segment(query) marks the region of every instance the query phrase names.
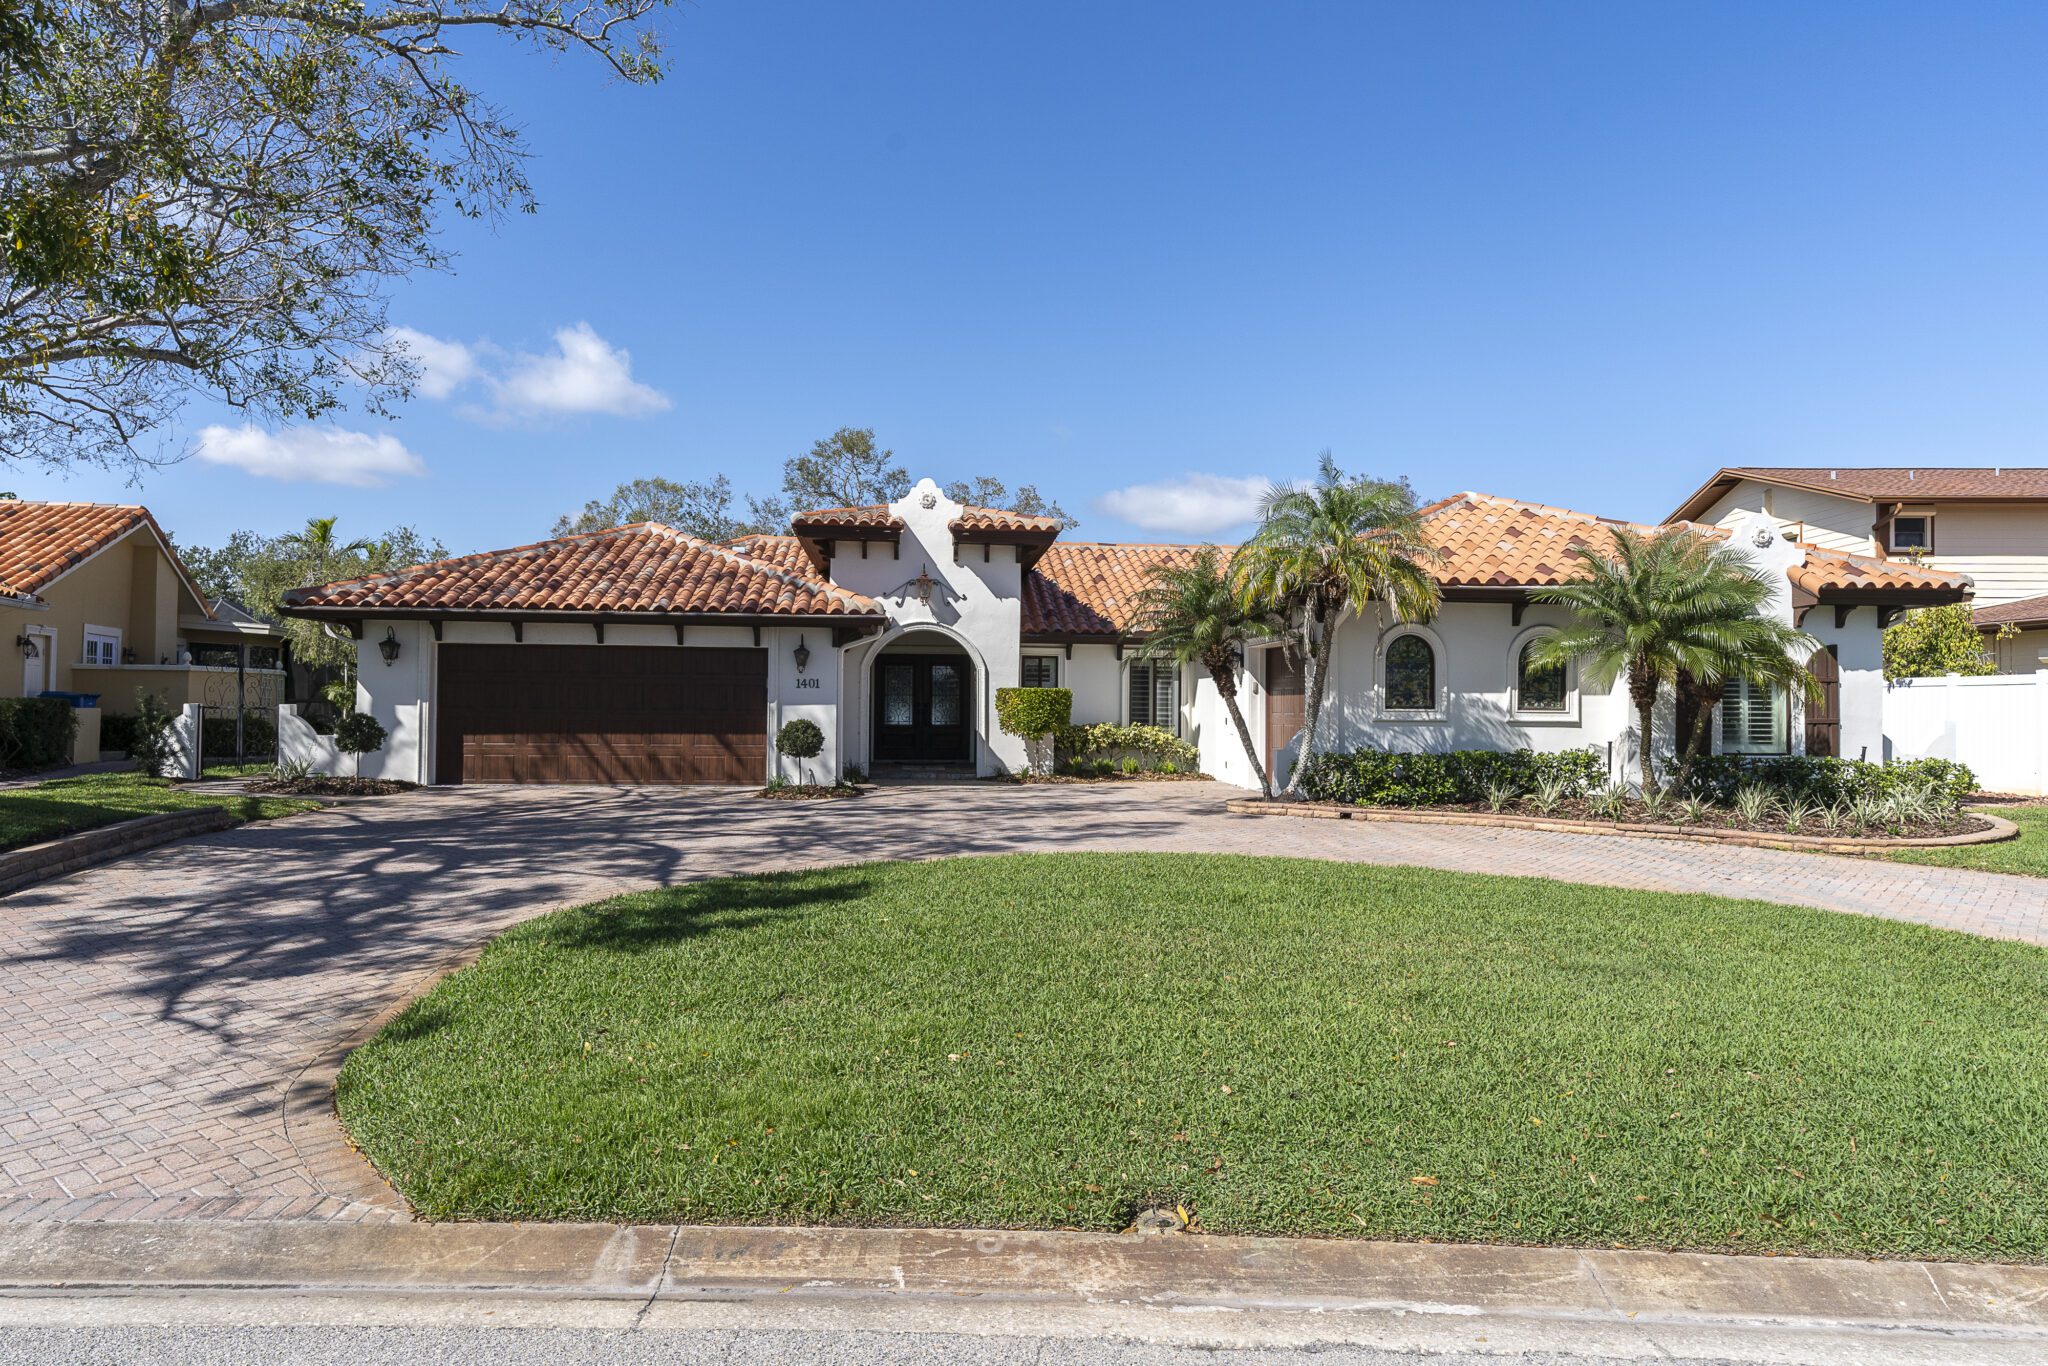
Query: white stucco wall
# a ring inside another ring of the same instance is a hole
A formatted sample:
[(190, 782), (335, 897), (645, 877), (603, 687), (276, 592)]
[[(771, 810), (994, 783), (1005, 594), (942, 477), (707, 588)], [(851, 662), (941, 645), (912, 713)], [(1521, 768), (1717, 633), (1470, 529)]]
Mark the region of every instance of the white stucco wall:
[[(891, 509), (907, 525), (897, 546), (869, 541), (864, 557), (858, 540), (838, 542), (830, 565), (833, 583), (878, 600), (891, 620), (891, 628), (880, 637), (852, 648), (840, 681), (849, 719), (852, 761), (871, 765), (871, 671), (874, 658), (907, 630), (926, 627), (952, 638), (974, 663), (976, 676), (970, 718), (975, 736), (976, 771), (982, 774), (1017, 770), (1026, 762), (1023, 740), (1001, 733), (993, 712), (995, 691), (1018, 685), (1021, 632), (1021, 571), (1016, 546), (954, 545), (949, 523), (961, 515), (963, 506), (945, 497), (934, 482), (925, 478)], [(914, 584), (922, 571), (937, 582), (929, 604), (919, 602)]]

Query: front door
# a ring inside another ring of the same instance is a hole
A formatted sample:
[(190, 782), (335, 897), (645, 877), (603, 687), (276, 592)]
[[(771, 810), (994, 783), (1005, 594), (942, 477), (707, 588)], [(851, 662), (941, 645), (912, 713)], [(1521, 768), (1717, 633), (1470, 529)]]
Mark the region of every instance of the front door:
[(37, 697), (51, 686), (51, 661), (54, 637), (46, 632), (29, 631), (25, 637), (32, 645), (34, 653), (24, 658), (24, 676), (22, 697)]
[(970, 760), (968, 714), (970, 668), (964, 656), (888, 655), (877, 661), (875, 685), (875, 760), (882, 762), (952, 763)]
[(1266, 706), (1265, 710), (1268, 776), (1275, 791), (1285, 787), (1289, 774), (1278, 770), (1278, 757), (1305, 725), (1305, 680), (1301, 661), (1286, 648), (1276, 647), (1266, 651)]
[(1812, 756), (1840, 757), (1840, 722), (1839, 669), (1834, 645), (1827, 645), (1809, 657), (1807, 667), (1821, 686), (1819, 699), (1808, 703), (1805, 715), (1805, 753)]

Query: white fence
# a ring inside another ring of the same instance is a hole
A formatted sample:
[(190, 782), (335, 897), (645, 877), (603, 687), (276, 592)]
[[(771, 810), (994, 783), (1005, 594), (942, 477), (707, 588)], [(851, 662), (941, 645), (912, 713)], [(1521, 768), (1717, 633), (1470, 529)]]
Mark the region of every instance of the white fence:
[(278, 709), (278, 760), (281, 765), (296, 762), (306, 762), (312, 772), (331, 776), (348, 774), (353, 770), (344, 765), (341, 754), (332, 737), (318, 733), (301, 715), (297, 704), (281, 704)]
[(2034, 795), (2048, 791), (2048, 670), (2029, 674), (1899, 680), (1887, 685), (1884, 712), (1885, 757), (1897, 759), (1940, 758), (1968, 764), (1983, 790)]

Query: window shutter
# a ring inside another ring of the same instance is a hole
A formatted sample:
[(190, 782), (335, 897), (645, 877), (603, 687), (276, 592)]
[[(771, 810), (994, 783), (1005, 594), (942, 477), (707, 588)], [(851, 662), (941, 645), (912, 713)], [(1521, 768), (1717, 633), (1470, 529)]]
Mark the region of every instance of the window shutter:
[(1134, 725), (1151, 725), (1150, 665), (1138, 661), (1131, 665), (1129, 672), (1129, 705), (1130, 723)]

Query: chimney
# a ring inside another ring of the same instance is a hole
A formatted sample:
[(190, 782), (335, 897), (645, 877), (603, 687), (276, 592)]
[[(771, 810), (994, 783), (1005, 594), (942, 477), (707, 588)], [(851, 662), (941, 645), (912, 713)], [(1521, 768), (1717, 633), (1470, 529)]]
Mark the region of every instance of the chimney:
[(1837, 471), (1832, 469), (1829, 471), (1829, 479), (1832, 481), (1837, 479)]

